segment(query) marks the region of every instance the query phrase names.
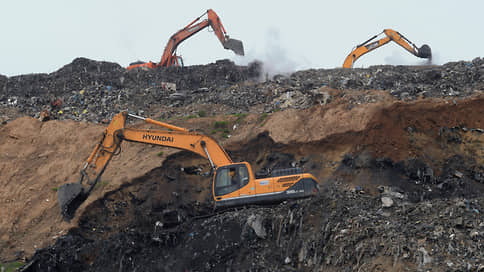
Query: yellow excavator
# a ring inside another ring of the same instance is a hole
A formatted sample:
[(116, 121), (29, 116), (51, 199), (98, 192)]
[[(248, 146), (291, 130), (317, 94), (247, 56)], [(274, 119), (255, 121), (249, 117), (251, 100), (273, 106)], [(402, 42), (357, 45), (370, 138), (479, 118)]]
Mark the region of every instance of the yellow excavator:
[[(363, 55), (392, 41), (396, 42), (399, 45), (412, 54), (420, 58), (424, 58), (431, 59), (432, 55), (431, 53), (431, 49), (426, 43), (419, 48), (399, 32), (391, 29), (384, 29), (383, 32), (376, 35), (364, 42), (356, 46), (352, 51), (346, 58), (343, 64), (343, 68), (352, 68), (355, 61)], [(382, 34), (386, 36), (376, 41), (372, 41)]]
[[(114, 116), (104, 133), (101, 139), (88, 158), (80, 173), (80, 178), (78, 182), (65, 184), (58, 188), (57, 195), (62, 217), (68, 222), (73, 218), (77, 209), (88, 197), (108, 165), (112, 157), (120, 153), (120, 145), (123, 140), (170, 147), (190, 151), (207, 159), (210, 163), (213, 171), (212, 192), (216, 207), (225, 207), (266, 202), (275, 202), (291, 198), (309, 197), (319, 192), (319, 187), (315, 177), (311, 174), (302, 172), (300, 168), (294, 168), (274, 170), (271, 177), (256, 179), (251, 166), (246, 162), (233, 162), (225, 150), (211, 137), (187, 130), (187, 129), (125, 112), (121, 112)], [(166, 129), (139, 129), (126, 127), (126, 121), (128, 117), (144, 120), (146, 123), (158, 126)]]

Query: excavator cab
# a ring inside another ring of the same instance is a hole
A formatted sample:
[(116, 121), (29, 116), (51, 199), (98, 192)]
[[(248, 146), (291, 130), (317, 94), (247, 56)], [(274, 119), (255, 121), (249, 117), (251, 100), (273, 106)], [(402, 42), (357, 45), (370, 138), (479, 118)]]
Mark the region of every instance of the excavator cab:
[(275, 203), (288, 199), (295, 198), (301, 198), (313, 196), (319, 192), (319, 187), (315, 177), (308, 173), (303, 173), (300, 168), (280, 169), (272, 170), (272, 176), (259, 179), (255, 179), (252, 169), (247, 162), (240, 162), (221, 166), (216, 169), (213, 181), (213, 198), (215, 201), (215, 207), (227, 207), (250, 204)]
[(171, 64), (168, 66), (182, 67), (184, 66), (183, 59), (181, 56), (174, 54), (172, 59), (171, 60)]
[(214, 180), (214, 194), (215, 198), (232, 193), (238, 190), (248, 184), (250, 179), (249, 174), (248, 167), (244, 164), (234, 164), (230, 165), (224, 166), (218, 168), (215, 175)]
[(176, 56), (175, 61), (175, 65), (179, 67), (183, 67), (184, 65), (183, 60), (181, 56)]

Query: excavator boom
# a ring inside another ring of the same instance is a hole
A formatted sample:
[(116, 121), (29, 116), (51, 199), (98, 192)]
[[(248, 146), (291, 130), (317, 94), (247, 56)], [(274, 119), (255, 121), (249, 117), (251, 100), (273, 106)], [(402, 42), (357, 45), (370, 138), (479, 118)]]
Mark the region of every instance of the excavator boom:
[(351, 68), (356, 60), (365, 54), (378, 48), (392, 41), (396, 43), (412, 54), (420, 58), (425, 58), (430, 59), (432, 55), (431, 54), (431, 50), (429, 46), (425, 44), (418, 48), (415, 44), (410, 41), (404, 36), (398, 32), (394, 30), (390, 29), (386, 29), (382, 32), (386, 36), (376, 41), (372, 41), (376, 38), (382, 33), (376, 35), (371, 38), (363, 43), (356, 46), (356, 47), (346, 58), (343, 64), (343, 68)]
[[(194, 20), (182, 29), (171, 36), (165, 47), (161, 60), (158, 64), (152, 62), (144, 63), (134, 63), (127, 67), (128, 70), (139, 67), (155, 68), (157, 67), (182, 66), (182, 61), (180, 57), (176, 55), (177, 47), (184, 41), (209, 26), (212, 28), (215, 34), (225, 49), (231, 50), (238, 55), (244, 55), (243, 43), (239, 40), (233, 39), (228, 36), (224, 27), (221, 22), (220, 18), (218, 16), (213, 10), (209, 9), (209, 10)], [(200, 22), (198, 22), (206, 13), (208, 18)]]
[[(299, 172), (291, 172), (289, 176), (283, 177), (273, 177), (262, 180), (256, 180), (249, 164), (245, 162), (234, 163), (224, 149), (211, 137), (188, 130), (184, 128), (127, 113), (123, 111), (115, 116), (105, 130), (101, 139), (92, 152), (80, 172), (80, 180), (76, 183), (71, 183), (60, 186), (57, 193), (59, 204), (63, 218), (68, 221), (73, 218), (77, 209), (91, 193), (113, 156), (122, 152), (120, 147), (122, 140), (170, 147), (190, 151), (208, 159), (214, 171), (213, 192), (214, 199), (219, 206), (227, 206), (273, 200), (311, 196), (318, 189), (316, 180), (311, 174)], [(126, 121), (128, 117), (141, 119), (148, 123), (169, 130), (153, 129), (138, 129), (126, 127)]]
[[(80, 180), (76, 183), (65, 184), (58, 188), (58, 199), (61, 209), (61, 213), (65, 219), (69, 220), (73, 217), (76, 210), (88, 196), (94, 188), (113, 156), (119, 153), (122, 140), (153, 144), (187, 150), (198, 154), (208, 159), (214, 167), (232, 163), (232, 161), (226, 152), (219, 146), (217, 142), (210, 137), (189, 131), (187, 129), (154, 120), (133, 115), (126, 112), (121, 112), (113, 117), (113, 119), (105, 130), (103, 136), (90, 155), (80, 173)], [(143, 130), (124, 127), (128, 116), (135, 118), (143, 119), (147, 123), (163, 127), (172, 131), (158, 130)], [(86, 181), (86, 186), (83, 186), (83, 181)]]

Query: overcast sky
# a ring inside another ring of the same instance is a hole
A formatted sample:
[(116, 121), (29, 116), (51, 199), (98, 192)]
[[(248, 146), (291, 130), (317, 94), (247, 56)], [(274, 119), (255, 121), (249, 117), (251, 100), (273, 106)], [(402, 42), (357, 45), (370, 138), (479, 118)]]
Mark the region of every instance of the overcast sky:
[[(178, 54), (183, 56), (185, 65), (204, 64), (227, 58), (241, 64), (257, 59), (264, 61), (274, 72), (286, 72), (310, 68), (330, 68), (341, 67), (345, 58), (356, 44), (363, 42), (386, 28), (397, 30), (418, 46), (428, 44), (432, 48), (434, 64), (442, 64), (450, 61), (467, 60), (483, 56), (484, 44), (484, 0), (416, 0), (394, 1), (387, 0), (365, 1), (354, 0), (348, 1), (306, 1), (226, 0), (222, 1), (98, 0), (69, 1), (64, 0), (2, 0), (0, 6), (0, 23), (2, 30), (0, 46), (0, 74), (9, 76), (31, 73), (50, 73), (69, 63), (77, 57), (116, 62), (123, 66), (138, 60), (159, 62), (168, 37), (210, 8), (217, 12), (230, 36), (243, 41), (246, 53), (244, 58), (235, 57), (232, 51), (224, 50), (215, 35), (205, 29), (178, 46)], [(379, 64), (391, 64), (412, 65), (425, 63), (394, 43), (390, 43), (358, 59), (354, 67), (366, 67)]]

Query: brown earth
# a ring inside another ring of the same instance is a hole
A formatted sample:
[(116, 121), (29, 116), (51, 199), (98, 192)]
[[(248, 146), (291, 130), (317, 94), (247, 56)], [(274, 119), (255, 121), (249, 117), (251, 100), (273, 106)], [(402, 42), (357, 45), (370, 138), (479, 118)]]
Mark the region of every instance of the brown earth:
[[(273, 113), (269, 115), (251, 114), (244, 116), (226, 115), (189, 119), (173, 119), (168, 122), (192, 129), (199, 130), (218, 139), (235, 160), (248, 160), (257, 170), (262, 166), (256, 162), (271, 152), (276, 151), (292, 154), (297, 160), (307, 156), (314, 167), (307, 169), (317, 177), (322, 184), (335, 178), (336, 171), (345, 154), (366, 151), (377, 157), (386, 157), (396, 161), (419, 157), (424, 158), (438, 172), (445, 159), (454, 154), (474, 157), (481, 165), (484, 159), (484, 136), (469, 131), (463, 134), (463, 144), (456, 145), (445, 141), (439, 133), (442, 127), (484, 128), (484, 99), (482, 95), (460, 100), (422, 99), (412, 102), (397, 102), (387, 92), (375, 91), (344, 91), (328, 90), (334, 98), (329, 104), (317, 106), (304, 110), (288, 110)], [(168, 173), (158, 173), (162, 163), (167, 163), (173, 169), (185, 166), (199, 165), (206, 171), (209, 165), (202, 159), (187, 153), (178, 153), (173, 149), (133, 143), (123, 143), (121, 154), (113, 159), (103, 176), (99, 186), (77, 212), (77, 217), (70, 223), (62, 222), (56, 198), (56, 188), (65, 183), (76, 181), (81, 166), (102, 134), (104, 125), (64, 121), (41, 122), (31, 118), (23, 117), (0, 126), (0, 198), (2, 202), (0, 232), (0, 255), (4, 261), (20, 256), (29, 256), (38, 248), (47, 246), (69, 229), (78, 225), (82, 214), (101, 212), (90, 205), (107, 194), (112, 198), (133, 198), (127, 194), (116, 190), (123, 185), (136, 184), (130, 192), (135, 195), (151, 188), (143, 186), (145, 174), (151, 177)], [(160, 183), (150, 182), (150, 186), (160, 186), (165, 193), (153, 200), (153, 205), (165, 206), (174, 201), (203, 202), (210, 198), (210, 182), (208, 177), (190, 176), (185, 184), (163, 182), (164, 178), (160, 178)], [(379, 185), (370, 179), (354, 179), (350, 186), (361, 185), (370, 187), (370, 191)], [(214, 121), (226, 121), (229, 134), (227, 140), (220, 131), (214, 130)], [(108, 224), (120, 226), (123, 222), (113, 222)], [(270, 138), (259, 136), (265, 131)], [(174, 170), (174, 175), (180, 172)]]

